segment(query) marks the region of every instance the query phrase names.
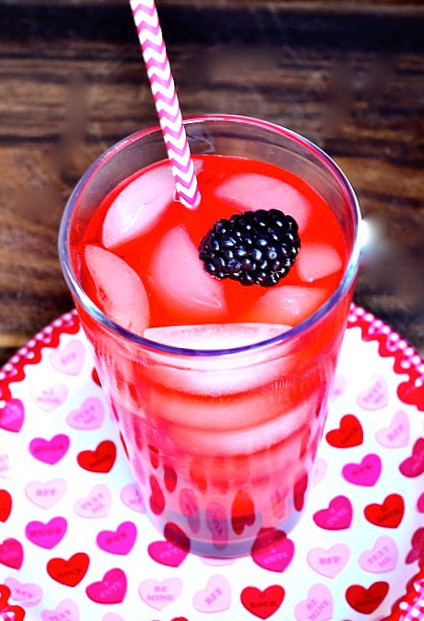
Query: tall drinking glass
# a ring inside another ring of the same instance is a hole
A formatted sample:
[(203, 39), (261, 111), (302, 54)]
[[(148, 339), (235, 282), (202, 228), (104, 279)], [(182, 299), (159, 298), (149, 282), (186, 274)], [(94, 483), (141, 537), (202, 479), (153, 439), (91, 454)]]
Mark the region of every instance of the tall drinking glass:
[(84, 233), (100, 204), (120, 183), (138, 171), (167, 158), (160, 128), (142, 130), (114, 145), (92, 165), (74, 189), (64, 213), (59, 242), (61, 264), (94, 357), (101, 383), (122, 436), (151, 520), (170, 542), (198, 554), (215, 557), (232, 557), (249, 553), (253, 545), (260, 546), (275, 527), (289, 532), (300, 519), (311, 484), (311, 471), (325, 423), (329, 398), (353, 292), (359, 257), (358, 229), (360, 214), (353, 190), (335, 163), (312, 143), (287, 129), (254, 119), (231, 116), (204, 116), (186, 120), (185, 125), (192, 153), (242, 157), (271, 164), (298, 176), (310, 185), (332, 209), (343, 232), (346, 254), (345, 267), (337, 288), (313, 314), (292, 329), (261, 342), (225, 350), (191, 350), (155, 342), (125, 329), (105, 314), (87, 293), (82, 272), (81, 245)]

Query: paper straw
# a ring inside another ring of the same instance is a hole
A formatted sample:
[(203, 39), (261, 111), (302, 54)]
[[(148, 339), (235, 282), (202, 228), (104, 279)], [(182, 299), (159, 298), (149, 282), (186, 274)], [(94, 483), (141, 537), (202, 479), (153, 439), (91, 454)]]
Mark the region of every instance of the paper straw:
[(143, 55), (152, 92), (173, 174), (176, 182), (176, 192), (179, 199), (184, 206), (193, 210), (200, 202), (200, 194), (192, 160), (173, 78), (154, 0), (130, 0), (131, 7)]

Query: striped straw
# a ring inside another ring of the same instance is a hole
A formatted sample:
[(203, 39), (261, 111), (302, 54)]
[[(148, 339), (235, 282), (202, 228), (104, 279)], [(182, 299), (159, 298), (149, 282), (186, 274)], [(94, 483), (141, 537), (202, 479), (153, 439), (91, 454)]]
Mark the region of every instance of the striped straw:
[(154, 0), (130, 0), (131, 7), (143, 55), (152, 92), (173, 174), (176, 182), (176, 190), (179, 200), (186, 208), (193, 209), (197, 207), (201, 199), (196, 177), (173, 78)]

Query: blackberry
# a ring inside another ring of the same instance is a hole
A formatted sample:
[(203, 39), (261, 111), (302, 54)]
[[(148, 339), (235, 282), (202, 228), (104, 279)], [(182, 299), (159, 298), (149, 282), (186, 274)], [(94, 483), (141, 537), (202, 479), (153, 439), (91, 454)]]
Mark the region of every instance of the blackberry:
[(219, 279), (227, 278), (238, 281), (243, 285), (247, 286), (255, 284), (265, 287), (273, 286), (286, 275), (294, 263), (300, 247), (297, 222), (291, 217), (276, 209), (266, 210), (261, 209), (256, 211), (248, 211), (231, 216), (229, 220), (225, 219), (218, 220), (200, 243), (199, 250), (199, 257), (203, 261), (205, 270), (210, 274)]

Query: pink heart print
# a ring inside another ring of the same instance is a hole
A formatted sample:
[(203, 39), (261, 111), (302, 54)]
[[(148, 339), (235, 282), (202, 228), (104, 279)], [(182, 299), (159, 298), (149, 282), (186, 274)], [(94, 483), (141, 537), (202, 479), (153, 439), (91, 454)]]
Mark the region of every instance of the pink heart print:
[(104, 416), (104, 408), (100, 399), (92, 396), (87, 398), (83, 403), (79, 409), (71, 411), (66, 417), (66, 421), (70, 427), (80, 430), (94, 430), (100, 428), (102, 424)]
[(21, 429), (24, 423), (25, 409), (23, 402), (19, 399), (12, 398), (5, 403), (4, 407), (0, 409), (0, 428), (1, 428), (7, 431), (18, 433)]
[(329, 549), (317, 547), (318, 548), (313, 548), (308, 552), (307, 559), (308, 563), (312, 569), (318, 573), (328, 578), (334, 578), (341, 573), (349, 561), (350, 555), (350, 547), (344, 543), (333, 544)]
[(38, 605), (42, 601), (43, 595), (43, 589), (37, 583), (23, 583), (12, 577), (6, 577), (3, 583), (10, 589), (12, 598), (21, 604), (26, 607), (30, 607)]
[(69, 391), (67, 385), (59, 383), (49, 386), (33, 386), (32, 393), (33, 397), (38, 406), (46, 412), (51, 412), (59, 408), (67, 399)]
[(252, 546), (251, 556), (255, 563), (261, 567), (270, 571), (279, 572), (283, 572), (290, 564), (293, 558), (295, 551), (295, 547), (293, 541), (287, 537), (283, 531), (270, 528), (260, 530), (256, 539)]
[(41, 615), (42, 621), (56, 621), (60, 620), (69, 621), (80, 621), (79, 609), (75, 601), (69, 599), (61, 600), (54, 610), (42, 610)]
[(64, 479), (58, 478), (57, 479), (53, 479), (45, 483), (38, 481), (31, 481), (26, 485), (25, 490), (26, 495), (32, 503), (42, 508), (47, 509), (51, 508), (61, 499), (65, 492), (67, 487), (67, 483)]
[(50, 363), (55, 369), (61, 373), (72, 376), (78, 376), (84, 364), (85, 350), (82, 341), (77, 339), (73, 339), (64, 346), (59, 349), (55, 349), (50, 356)]
[(424, 438), (418, 438), (414, 444), (411, 456), (406, 459), (400, 464), (399, 469), (402, 474), (406, 477), (410, 478), (414, 478), (420, 476), (424, 471)]
[(333, 617), (333, 599), (332, 594), (329, 588), (322, 584), (315, 584), (308, 591), (307, 599), (300, 601), (295, 607), (294, 614), (297, 621), (309, 621), (311, 618), (315, 621), (330, 621)]
[(104, 551), (114, 554), (123, 555), (127, 555), (133, 547), (137, 536), (137, 526), (132, 522), (128, 521), (120, 524), (115, 531), (105, 530), (98, 533), (96, 540), (98, 547)]
[(217, 613), (229, 609), (231, 604), (231, 588), (229, 582), (223, 575), (218, 574), (216, 575), (212, 575), (209, 579), (206, 588), (195, 593), (193, 600), (193, 605), (198, 611), (208, 613)]
[(364, 456), (360, 463), (349, 463), (344, 466), (342, 470), (342, 473), (345, 480), (356, 485), (370, 487), (374, 486), (380, 477), (382, 466), (381, 458), (376, 454), (372, 453)]
[(120, 497), (123, 503), (128, 507), (134, 511), (142, 514), (145, 513), (145, 506), (143, 498), (137, 484), (135, 483), (131, 483), (124, 486), (121, 490)]
[(70, 440), (68, 436), (64, 434), (57, 434), (49, 440), (42, 438), (35, 438), (30, 442), (29, 451), (33, 457), (34, 457), (38, 460), (50, 465), (54, 465), (60, 461), (64, 457), (68, 450), (70, 445)]
[(103, 579), (100, 581), (90, 584), (86, 589), (87, 596), (94, 602), (104, 604), (118, 604), (123, 602), (127, 591), (127, 578), (125, 572), (118, 568), (113, 568), (104, 574)]
[(181, 592), (183, 587), (183, 583), (181, 579), (177, 578), (169, 578), (161, 582), (155, 579), (148, 579), (141, 582), (139, 589), (139, 596), (145, 603), (156, 610), (161, 611), (173, 603), (177, 599)]
[(398, 410), (394, 415), (389, 426), (388, 427), (384, 427), (377, 431), (376, 436), (376, 440), (383, 446), (387, 448), (401, 448), (407, 446), (409, 440), (410, 430), (409, 419), (406, 413), (402, 410)]
[(155, 561), (163, 565), (176, 568), (180, 566), (187, 556), (187, 552), (168, 541), (157, 541), (149, 544), (148, 551), (149, 556)]
[(373, 411), (381, 409), (387, 406), (389, 402), (389, 390), (385, 378), (381, 375), (375, 375), (372, 380), (372, 381), (366, 390), (359, 394), (356, 400), (358, 405), (365, 410)]
[(0, 563), (8, 567), (19, 570), (23, 564), (24, 556), (24, 552), (22, 544), (17, 540), (13, 538), (8, 538), (3, 541), (0, 545)]
[(111, 492), (108, 486), (103, 484), (99, 484), (92, 488), (88, 496), (77, 500), (74, 506), (74, 510), (77, 515), (87, 518), (101, 518), (106, 516), (109, 512), (112, 500)]
[(57, 545), (62, 540), (66, 533), (67, 529), (67, 522), (65, 518), (61, 517), (55, 517), (45, 524), (39, 521), (32, 521), (28, 523), (25, 529), (25, 534), (29, 541), (40, 547), (47, 549), (51, 549)]
[(380, 536), (375, 542), (372, 549), (364, 551), (359, 558), (359, 565), (366, 571), (373, 573), (383, 573), (392, 571), (396, 568), (398, 559), (398, 549), (395, 541), (391, 537), (385, 536)]
[(331, 500), (328, 508), (319, 511), (314, 514), (313, 517), (314, 522), (320, 527), (327, 530), (340, 530), (349, 528), (351, 524), (353, 515), (353, 508), (351, 502), (347, 497), (340, 495)]

